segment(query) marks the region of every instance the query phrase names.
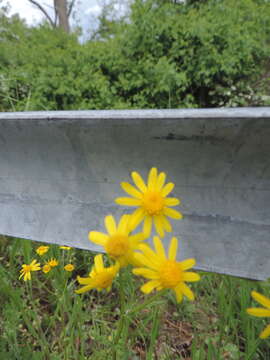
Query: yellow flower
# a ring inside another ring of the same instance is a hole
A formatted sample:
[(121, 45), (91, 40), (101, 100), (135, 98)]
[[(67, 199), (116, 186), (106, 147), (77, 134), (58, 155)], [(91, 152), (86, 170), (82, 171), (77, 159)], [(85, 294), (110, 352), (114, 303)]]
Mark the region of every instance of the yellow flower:
[(133, 273), (136, 275), (140, 275), (150, 280), (141, 287), (141, 291), (147, 294), (149, 293), (154, 289), (160, 290), (165, 289), (173, 289), (176, 295), (177, 302), (181, 302), (184, 294), (189, 300), (194, 300), (194, 294), (185, 283), (186, 281), (193, 282), (200, 280), (200, 276), (193, 272), (185, 272), (195, 265), (195, 259), (189, 259), (179, 262), (175, 261), (176, 257), (178, 244), (177, 238), (173, 237), (171, 240), (169, 248), (168, 257), (167, 257), (161, 240), (156, 235), (154, 238), (155, 253), (147, 244), (141, 244), (140, 249), (142, 253), (136, 253), (135, 256), (136, 260), (145, 266), (133, 269)]
[(36, 249), (36, 253), (41, 256), (45, 254), (49, 250), (49, 246), (40, 246)]
[(94, 261), (94, 265), (90, 273), (89, 272), (89, 277), (85, 278), (78, 276), (77, 279), (80, 284), (85, 286), (75, 291), (78, 294), (80, 294), (95, 288), (99, 291), (103, 289), (110, 291), (112, 285), (112, 281), (113, 281), (118, 272), (120, 267), (119, 263), (116, 264), (107, 268), (104, 267), (102, 255), (100, 254), (95, 256)]
[(74, 269), (75, 268), (73, 264), (68, 264), (64, 266), (64, 269), (67, 271), (72, 272)]
[(55, 268), (58, 264), (58, 261), (54, 258), (53, 258), (47, 262), (48, 265), (53, 268), (54, 266)]
[(40, 270), (40, 263), (36, 263), (38, 262), (35, 260), (34, 260), (28, 265), (29, 264), (24, 264), (22, 265), (22, 269), (20, 271), (21, 275), (19, 277), (20, 280), (22, 276), (24, 281), (31, 280), (31, 273), (32, 271), (36, 271)]
[(72, 248), (68, 246), (60, 246), (60, 249), (66, 250), (70, 250)]
[(136, 172), (132, 172), (131, 176), (138, 189), (126, 182), (122, 182), (121, 186), (125, 192), (132, 196), (131, 198), (127, 197), (119, 197), (114, 201), (119, 205), (139, 207), (132, 213), (132, 216), (130, 226), (132, 229), (136, 228), (144, 219), (143, 232), (148, 236), (150, 236), (153, 221), (157, 232), (160, 237), (163, 237), (165, 231), (169, 232), (173, 231), (171, 225), (167, 218), (168, 217), (176, 219), (181, 219), (183, 214), (169, 207), (178, 205), (181, 202), (176, 198), (166, 196), (174, 189), (174, 183), (168, 183), (165, 185), (166, 175), (163, 171), (158, 175), (157, 168), (152, 168), (149, 173), (147, 186), (141, 176)]
[(49, 264), (45, 264), (42, 268), (42, 271), (45, 273), (47, 273), (51, 270), (51, 266)]
[[(270, 299), (269, 299), (263, 295), (255, 291), (252, 291), (251, 294), (252, 297), (258, 302), (266, 308), (249, 308), (246, 310), (248, 314), (259, 317), (270, 317)], [(264, 339), (270, 336), (270, 325), (268, 325), (261, 333), (260, 335), (259, 335), (261, 339)]]
[(108, 234), (92, 231), (89, 234), (89, 240), (96, 244), (103, 246), (107, 254), (113, 259), (119, 261), (121, 267), (125, 266), (128, 264), (134, 264), (134, 252), (138, 247), (139, 243), (145, 239), (145, 235), (141, 233), (130, 235), (131, 231), (128, 225), (130, 217), (129, 215), (123, 215), (120, 220), (118, 226), (116, 225), (114, 217), (111, 215), (105, 216), (105, 226), (107, 230)]

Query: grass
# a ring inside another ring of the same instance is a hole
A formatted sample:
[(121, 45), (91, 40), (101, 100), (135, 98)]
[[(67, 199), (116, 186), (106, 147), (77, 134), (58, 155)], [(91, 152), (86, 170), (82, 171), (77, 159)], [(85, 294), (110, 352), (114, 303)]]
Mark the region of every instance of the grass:
[[(29, 360), (91, 359), (95, 360), (112, 359), (113, 350), (117, 355), (117, 360), (141, 359), (152, 360), (186, 359), (199, 360), (239, 359), (243, 360), (270, 359), (269, 340), (259, 340), (258, 336), (266, 324), (264, 319), (255, 318), (246, 314), (245, 308), (259, 305), (252, 301), (250, 294), (251, 290), (256, 290), (268, 296), (270, 283), (258, 282), (210, 273), (201, 273), (203, 279), (191, 286), (197, 297), (194, 302), (184, 301), (177, 305), (173, 294), (169, 292), (136, 315), (124, 322), (120, 340), (116, 349), (113, 340), (115, 336), (120, 313), (119, 280), (115, 281), (112, 291), (108, 293), (92, 291), (79, 296), (73, 291), (79, 287), (76, 281), (76, 275), (87, 276), (95, 254), (87, 251), (73, 249), (69, 251), (60, 250), (58, 246), (52, 244), (48, 253), (41, 257), (34, 253), (39, 244), (25, 240), (1, 237), (0, 242), (1, 253), (0, 272), (1, 279), (0, 288), (1, 314), (0, 319), (0, 359), (11, 360), (18, 359)], [(21, 266), (35, 258), (44, 264), (44, 259), (54, 257), (59, 259), (59, 265), (46, 275), (40, 271), (33, 273), (31, 283), (18, 279)], [(138, 290), (141, 280), (133, 276), (128, 269), (123, 274), (123, 286), (127, 307), (131, 309), (141, 303), (144, 297)], [(66, 272), (62, 266), (70, 262), (76, 266), (72, 273)]]

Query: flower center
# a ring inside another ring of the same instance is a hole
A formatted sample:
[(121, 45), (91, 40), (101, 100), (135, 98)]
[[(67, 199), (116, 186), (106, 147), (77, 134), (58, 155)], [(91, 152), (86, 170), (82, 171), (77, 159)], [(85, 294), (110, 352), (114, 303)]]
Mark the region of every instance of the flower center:
[(144, 195), (142, 201), (143, 201), (143, 205), (145, 209), (149, 215), (158, 215), (162, 210), (164, 206), (164, 202), (163, 198), (160, 193), (161, 192), (153, 191), (147, 191)]
[(171, 260), (166, 260), (162, 265), (160, 269), (160, 280), (162, 284), (163, 287), (167, 288), (171, 288), (175, 287), (178, 283), (182, 281), (183, 277), (183, 272), (179, 263), (176, 262)]
[(106, 272), (102, 273), (100, 273), (96, 275), (95, 279), (96, 285), (95, 287), (98, 288), (106, 288), (110, 286), (112, 282), (113, 277), (110, 273)]
[(112, 257), (115, 258), (119, 257), (125, 254), (128, 250), (129, 249), (128, 238), (127, 236), (116, 234), (118, 235), (115, 235), (111, 236), (107, 243), (105, 247), (106, 252)]
[(30, 265), (26, 265), (24, 269), (25, 274), (26, 273), (31, 271), (31, 266)]

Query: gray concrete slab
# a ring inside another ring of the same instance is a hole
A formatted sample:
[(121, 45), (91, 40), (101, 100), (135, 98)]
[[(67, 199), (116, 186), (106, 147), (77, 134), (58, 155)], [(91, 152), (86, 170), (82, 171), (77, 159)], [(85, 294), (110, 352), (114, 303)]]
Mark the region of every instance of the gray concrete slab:
[[(256, 279), (267, 279), (270, 274), (270, 108), (166, 110), (80, 111), (68, 112), (42, 112), (0, 113), (0, 233), (18, 237), (100, 251), (98, 247), (88, 241), (88, 231), (93, 230), (104, 230), (103, 217), (111, 212), (117, 216), (130, 210), (113, 204), (116, 196), (125, 196), (119, 185), (120, 181), (130, 181), (130, 172), (136, 170), (145, 177), (152, 166), (166, 172), (169, 180), (176, 184), (173, 194), (183, 200), (179, 210), (185, 215), (182, 221), (173, 221), (174, 233), (180, 240), (179, 260), (193, 255), (197, 260), (197, 268), (208, 271), (212, 271)], [(169, 242), (171, 236), (167, 235), (164, 241)]]

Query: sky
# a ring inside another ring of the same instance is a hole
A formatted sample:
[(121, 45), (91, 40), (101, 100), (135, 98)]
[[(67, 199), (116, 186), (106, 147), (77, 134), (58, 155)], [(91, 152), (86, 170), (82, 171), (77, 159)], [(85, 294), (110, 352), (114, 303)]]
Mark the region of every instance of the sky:
[[(75, 11), (76, 20), (82, 28), (85, 36), (90, 30), (94, 30), (98, 26), (98, 21), (97, 19), (101, 12), (104, 3), (108, 3), (110, 0), (76, 0)], [(10, 7), (10, 15), (18, 13), (22, 19), (23, 17), (29, 25), (36, 25), (44, 19), (44, 16), (40, 10), (39, 10), (27, 0), (4, 0), (3, 3), (9, 3)], [(38, 0), (39, 3), (47, 10), (49, 14), (52, 13), (53, 0)], [(124, 10), (121, 4), (124, 0), (120, 0), (118, 5), (115, 5), (116, 11), (121, 14)]]

